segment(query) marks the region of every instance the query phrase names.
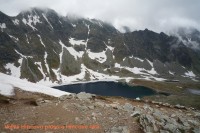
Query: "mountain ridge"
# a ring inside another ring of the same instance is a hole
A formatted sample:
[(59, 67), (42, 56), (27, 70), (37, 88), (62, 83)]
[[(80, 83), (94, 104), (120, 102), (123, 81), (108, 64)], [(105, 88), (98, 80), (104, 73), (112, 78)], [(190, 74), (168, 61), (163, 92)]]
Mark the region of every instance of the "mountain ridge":
[(93, 19), (76, 18), (72, 20), (68, 17), (61, 16), (53, 10), (47, 9), (32, 8), (31, 10), (21, 12), (20, 14), (14, 17), (10, 17), (0, 12), (0, 24), (1, 29), (0, 34), (0, 71), (14, 76), (20, 78), (35, 82), (51, 84), (70, 83), (76, 81), (85, 81), (105, 79), (124, 80), (127, 82), (131, 79), (140, 78), (138, 79), (157, 80), (161, 81), (168, 80), (193, 81), (198, 81), (200, 72), (200, 54), (198, 50), (190, 48), (195, 41), (197, 48), (199, 45), (198, 34), (200, 37), (200, 32), (194, 32), (195, 37), (188, 39), (185, 37), (189, 34), (184, 34), (180, 35), (185, 41), (181, 40), (180, 37), (174, 36), (170, 36), (162, 32), (158, 34), (148, 29), (124, 33), (121, 33), (112, 25), (99, 20)]

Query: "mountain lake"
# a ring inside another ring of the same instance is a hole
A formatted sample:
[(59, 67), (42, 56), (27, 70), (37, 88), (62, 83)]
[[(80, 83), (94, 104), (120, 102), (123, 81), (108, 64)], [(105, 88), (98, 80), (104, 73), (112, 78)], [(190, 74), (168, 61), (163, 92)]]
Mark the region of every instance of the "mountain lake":
[(156, 91), (153, 90), (149, 88), (142, 86), (131, 86), (127, 84), (123, 83), (115, 82), (110, 82), (100, 81), (102, 82), (97, 82), (81, 83), (68, 85), (58, 86), (52, 87), (63, 91), (64, 91), (72, 93), (77, 93), (84, 92), (98, 95), (107, 96), (119, 96), (129, 98), (140, 98), (146, 96), (155, 95), (157, 94)]

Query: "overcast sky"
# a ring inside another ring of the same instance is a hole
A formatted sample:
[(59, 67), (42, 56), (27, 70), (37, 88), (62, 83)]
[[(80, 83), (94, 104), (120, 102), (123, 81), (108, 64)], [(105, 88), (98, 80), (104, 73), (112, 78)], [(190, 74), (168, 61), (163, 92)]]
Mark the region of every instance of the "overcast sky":
[(127, 26), (131, 28), (131, 30), (142, 30), (146, 28), (156, 31), (156, 32), (172, 30), (180, 26), (185, 27), (194, 27), (200, 29), (200, 0), (0, 0), (0, 10), (8, 15), (13, 16), (17, 15), (20, 11), (25, 10), (31, 7), (47, 7), (53, 9), (57, 12), (63, 15), (72, 14), (76, 14), (84, 17), (91, 18), (95, 18), (112, 23), (115, 27), (119, 29), (123, 26)]

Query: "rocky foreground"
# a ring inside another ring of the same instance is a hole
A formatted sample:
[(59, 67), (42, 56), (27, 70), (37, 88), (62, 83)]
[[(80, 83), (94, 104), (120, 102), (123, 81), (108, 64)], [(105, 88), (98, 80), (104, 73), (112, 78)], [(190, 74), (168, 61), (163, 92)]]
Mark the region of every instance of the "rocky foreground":
[(97, 132), (114, 133), (139, 133), (146, 132), (175, 133), (191, 132), (198, 133), (200, 132), (200, 111), (182, 106), (178, 105), (174, 106), (167, 104), (151, 101), (133, 100), (117, 97), (106, 97), (98, 96), (86, 93), (83, 93), (67, 95), (57, 98), (47, 96), (39, 94), (35, 94), (28, 92), (24, 92), (17, 90), (14, 97), (10, 98), (2, 96), (0, 98), (0, 129), (1, 133), (14, 132), (22, 132), (40, 133), (44, 132), (48, 133), (61, 132), (72, 132), (91, 133)]

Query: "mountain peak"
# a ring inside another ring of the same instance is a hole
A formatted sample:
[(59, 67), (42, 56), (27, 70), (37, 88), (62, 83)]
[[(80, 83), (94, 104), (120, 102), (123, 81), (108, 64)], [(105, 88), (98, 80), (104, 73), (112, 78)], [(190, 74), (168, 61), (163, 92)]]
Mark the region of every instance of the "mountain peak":
[(21, 14), (18, 15), (31, 15), (29, 14), (34, 15), (38, 15), (43, 13), (48, 14), (54, 14), (58, 15), (57, 12), (52, 9), (48, 8), (44, 8), (32, 7), (32, 8), (25, 10), (19, 13)]
[[(125, 33), (118, 32), (114, 26), (97, 19), (77, 18), (73, 21), (70, 16), (64, 17), (58, 15), (54, 10), (46, 8), (31, 8), (20, 13), (21, 16), (13, 17), (5, 16), (0, 19), (0, 30), (6, 35), (1, 37), (2, 41), (0, 44), (6, 46), (0, 48), (0, 51), (4, 51), (4, 53), (0, 55), (0, 69), (2, 69), (4, 73), (9, 73), (14, 76), (16, 72), (15, 67), (17, 71), (16, 77), (25, 78), (30, 81), (35, 82), (41, 81), (42, 82), (50, 81), (58, 83), (64, 83), (66, 75), (67, 76), (82, 74), (84, 77), (77, 77), (81, 80), (100, 79), (106, 77), (103, 75), (99, 77), (92, 76), (94, 72), (100, 71), (100, 74), (121, 76), (126, 76), (121, 69), (122, 67), (129, 73), (128, 76), (135, 78), (135, 75), (140, 78), (149, 78), (154, 79), (163, 78), (161, 80), (174, 78), (174, 73), (176, 73), (176, 79), (197, 80), (199, 79), (200, 70), (199, 65), (199, 53), (191, 51), (193, 49), (187, 48), (192, 45), (195, 49), (196, 44), (200, 44), (196, 38), (192, 38), (185, 41), (188, 45), (188, 47), (182, 47), (184, 42), (182, 43), (174, 36), (170, 37), (163, 33), (159, 34), (153, 31), (147, 29)], [(12, 57), (16, 57), (13, 62)], [(27, 73), (22, 72), (27, 70)], [(76, 82), (77, 79), (72, 79)], [(8, 57), (12, 59), (7, 60)], [(149, 77), (145, 75), (150, 75)]]

